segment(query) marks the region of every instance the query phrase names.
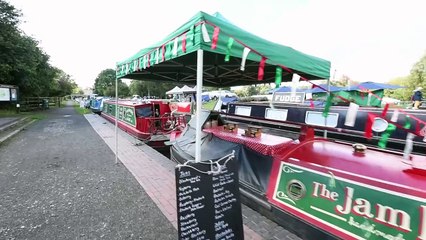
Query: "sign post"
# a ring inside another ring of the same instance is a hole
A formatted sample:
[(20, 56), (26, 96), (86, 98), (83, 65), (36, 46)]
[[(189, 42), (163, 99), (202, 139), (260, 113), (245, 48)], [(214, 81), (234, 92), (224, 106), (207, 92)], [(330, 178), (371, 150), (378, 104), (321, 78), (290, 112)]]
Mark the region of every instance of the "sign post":
[(178, 165), (175, 170), (178, 226), (179, 240), (212, 239), (244, 239), (241, 208), (238, 177), (238, 170), (236, 161), (233, 153), (225, 157), (214, 162), (188, 162), (183, 165)]

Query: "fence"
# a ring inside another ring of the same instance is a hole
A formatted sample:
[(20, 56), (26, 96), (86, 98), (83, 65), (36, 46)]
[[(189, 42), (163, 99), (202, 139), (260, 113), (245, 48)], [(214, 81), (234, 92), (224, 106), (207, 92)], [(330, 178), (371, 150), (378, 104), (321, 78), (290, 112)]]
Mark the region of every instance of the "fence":
[(23, 98), (20, 102), (20, 110), (23, 111), (31, 111), (42, 110), (47, 109), (51, 107), (60, 107), (61, 105), (61, 97), (26, 97), (28, 98)]

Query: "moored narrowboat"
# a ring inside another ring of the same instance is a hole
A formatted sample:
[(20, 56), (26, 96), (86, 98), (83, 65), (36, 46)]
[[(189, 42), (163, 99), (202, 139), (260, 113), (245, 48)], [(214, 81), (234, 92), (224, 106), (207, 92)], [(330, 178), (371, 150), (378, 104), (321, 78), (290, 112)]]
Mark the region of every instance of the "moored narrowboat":
[[(161, 100), (147, 100), (135, 102), (131, 101), (120, 100), (118, 104), (118, 127), (125, 131), (136, 138), (147, 143), (154, 148), (160, 149), (166, 147), (164, 143), (169, 140), (171, 131), (175, 131), (179, 132), (179, 126), (177, 123), (176, 119), (172, 114), (168, 102)], [(116, 103), (114, 100), (108, 100), (103, 102), (103, 107), (101, 115), (108, 120), (115, 123)]]

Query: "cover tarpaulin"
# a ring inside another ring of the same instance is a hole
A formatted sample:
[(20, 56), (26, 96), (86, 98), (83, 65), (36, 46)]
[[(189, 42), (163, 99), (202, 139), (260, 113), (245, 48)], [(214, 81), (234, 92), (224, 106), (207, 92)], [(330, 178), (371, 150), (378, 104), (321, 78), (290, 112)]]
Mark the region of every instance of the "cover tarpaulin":
[[(214, 136), (213, 134), (208, 134), (204, 133), (202, 137), (201, 149), (202, 149), (201, 161), (215, 160), (220, 158), (235, 151), (235, 156), (239, 166), (239, 176), (240, 180), (254, 189), (262, 193), (266, 193), (268, 183), (272, 166), (272, 156), (262, 154), (251, 149), (244, 145), (223, 140)], [(195, 127), (191, 125), (192, 119), (180, 137), (176, 139), (172, 147), (171, 155), (181, 163), (188, 160), (194, 160), (195, 152)], [(205, 116), (201, 116), (204, 121), (206, 120)]]
[[(213, 16), (200, 11), (192, 18), (171, 34), (158, 43), (143, 49), (128, 59), (117, 64), (117, 77), (134, 79), (166, 81), (184, 81), (189, 84), (196, 81), (192, 74), (196, 63), (196, 50), (201, 49), (205, 51), (204, 60), (204, 66), (220, 66), (216, 69), (204, 69), (205, 85), (217, 85), (226, 86), (247, 85), (255, 83), (256, 79), (250, 73), (257, 73), (258, 64), (264, 56), (266, 60), (264, 82), (275, 82), (275, 66), (280, 65), (285, 67), (307, 79), (328, 79), (330, 75), (330, 62), (326, 60), (305, 54), (290, 47), (271, 42), (248, 32), (234, 25), (225, 19), (219, 13)], [(214, 75), (214, 70), (220, 75), (224, 68), (240, 69), (241, 60), (245, 46), (252, 50), (248, 55), (245, 73), (237, 78), (233, 75), (224, 74), (220, 77)], [(212, 37), (216, 26), (220, 29), (216, 47), (212, 49), (212, 41), (204, 42), (202, 35), (202, 26), (205, 26), (210, 37)], [(286, 72), (283, 76), (283, 81), (291, 80), (291, 73)], [(228, 53), (231, 58), (231, 62), (225, 62), (224, 58)], [(234, 43), (230, 49), (228, 44), (230, 38), (234, 39)], [(176, 39), (178, 37), (176, 53)], [(185, 49), (181, 45), (184, 41)], [(210, 75), (209, 70), (213, 71)]]

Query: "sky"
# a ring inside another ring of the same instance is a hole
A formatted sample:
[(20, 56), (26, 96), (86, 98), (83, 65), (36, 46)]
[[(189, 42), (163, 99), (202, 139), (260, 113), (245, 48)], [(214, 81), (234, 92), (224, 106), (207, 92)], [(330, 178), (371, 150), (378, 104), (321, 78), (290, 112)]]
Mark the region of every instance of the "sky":
[(140, 50), (160, 40), (178, 28), (200, 10), (211, 14), (219, 11), (223, 16), (236, 25), (263, 38), (294, 48), (307, 54), (329, 60), (332, 65), (331, 76), (337, 79), (345, 75), (358, 82), (368, 81), (385, 82), (397, 77), (408, 75), (412, 67), (426, 52), (426, 17), (424, 13), (426, 1), (422, 0), (285, 0), (158, 0), (154, 1), (130, 0), (111, 1), (91, 0), (8, 0), (11, 4), (22, 11), (23, 15), (21, 29), (27, 34), (40, 41), (40, 45), (51, 58), (51, 64), (69, 73), (80, 87), (91, 87), (98, 74), (106, 68), (115, 68), (115, 64), (131, 56)]

